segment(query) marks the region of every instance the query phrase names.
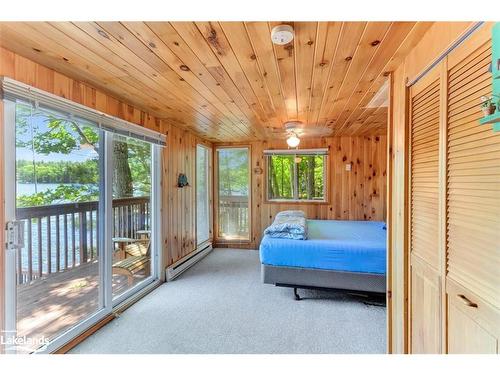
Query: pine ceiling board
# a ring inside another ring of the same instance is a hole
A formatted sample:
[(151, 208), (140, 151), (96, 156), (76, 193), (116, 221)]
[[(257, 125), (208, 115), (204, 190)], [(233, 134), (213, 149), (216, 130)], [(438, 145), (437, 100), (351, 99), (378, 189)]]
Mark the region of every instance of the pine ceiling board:
[(345, 133), (350, 135), (359, 131), (362, 131), (361, 128), (364, 128), (366, 124), (366, 119), (371, 117), (376, 112), (377, 108), (366, 108), (364, 112), (356, 119), (346, 132)]
[(322, 104), (319, 113), (318, 118), (314, 123), (321, 124), (327, 123), (332, 125), (336, 119), (328, 118), (328, 112), (331, 107), (337, 98), (344, 79), (351, 63), (359, 42), (362, 36), (366, 26), (366, 22), (345, 22), (343, 25), (338, 46), (331, 69), (329, 80), (327, 86), (327, 90), (323, 98)]
[[(66, 34), (65, 40), (70, 38), (77, 42), (88, 47), (88, 49), (101, 56), (108, 62), (117, 66), (121, 66), (127, 73), (126, 82), (130, 83), (137, 91), (132, 91), (136, 95), (143, 95), (148, 101), (148, 110), (152, 110), (156, 113), (164, 110), (163, 117), (165, 117), (165, 113), (176, 114), (179, 116), (179, 112), (174, 110), (165, 103), (175, 104), (173, 96), (167, 96), (161, 86), (156, 83), (155, 80), (141, 72), (124, 60), (118, 55), (114, 53), (75, 25), (67, 22), (50, 23), (54, 28), (58, 29), (61, 33)], [(156, 87), (156, 90), (152, 92), (150, 87)], [(184, 114), (189, 112), (180, 112)], [(146, 96), (144, 93), (148, 93)]]
[(417, 22), (394, 54), (386, 64), (381, 73), (374, 81), (370, 89), (367, 90), (363, 96), (363, 98), (356, 108), (344, 122), (350, 121), (352, 124), (352, 119), (354, 119), (362, 112), (364, 107), (368, 104), (385, 80), (384, 73), (392, 71), (400, 64), (402, 60), (408, 53), (417, 44), (433, 23), (431, 22)]
[(348, 70), (340, 88), (336, 101), (331, 106), (327, 113), (327, 119), (336, 118), (334, 126), (336, 129), (338, 125), (338, 118), (342, 110), (349, 99), (355, 88), (368, 68), (373, 57), (379, 48), (391, 25), (391, 22), (369, 22), (366, 27), (357, 47), (356, 51), (353, 56), (351, 64), (349, 64)]
[[(149, 49), (166, 63), (183, 79), (188, 83), (202, 96), (228, 118), (237, 128), (241, 129), (242, 134), (246, 134), (249, 129), (242, 124), (243, 116), (237, 116), (223, 103), (219, 99), (198, 77), (185, 63), (181, 60), (142, 22), (122, 22), (122, 25), (137, 37)], [(248, 119), (244, 119), (248, 122)]]
[[(87, 83), (101, 90), (112, 92), (115, 97), (127, 102), (136, 104), (138, 107), (158, 117), (163, 116), (167, 113), (174, 114), (173, 111), (168, 110), (168, 106), (159, 109), (156, 105), (151, 106), (151, 99), (125, 82), (123, 82), (119, 79), (108, 79), (100, 78), (96, 72), (97, 68), (76, 54), (69, 50), (58, 53), (46, 39), (42, 45), (31, 40), (18, 33), (10, 31), (3, 25), (0, 34), (0, 38), (2, 45), (11, 50), (15, 51), (21, 55), (32, 60), (40, 63), (54, 70)], [(28, 35), (37, 40), (38, 33), (30, 31)], [(81, 69), (77, 62), (83, 64), (88, 69)], [(178, 114), (176, 114), (176, 123), (179, 123)]]
[[(137, 70), (140, 70), (147, 78), (148, 85), (143, 90), (143, 94), (149, 97), (154, 92), (153, 98), (157, 95), (161, 97), (163, 102), (172, 107), (177, 111), (177, 117), (189, 114), (191, 121), (195, 120), (195, 122), (208, 126), (212, 126), (212, 121), (204, 115), (196, 111), (185, 103), (181, 102), (161, 85), (161, 79), (158, 79), (159, 73), (152, 68), (144, 65), (141, 59), (134, 54), (130, 54), (129, 50), (111, 35), (108, 35), (98, 24), (83, 22), (79, 22), (74, 24), (83, 32), (94, 39), (94, 44), (102, 45), (114, 53), (119, 56), (127, 55), (126, 61)], [(130, 75), (129, 80), (133, 79)], [(142, 78), (141, 82), (146, 81)]]
[(295, 22), (295, 66), (296, 88), (297, 114), (297, 120), (307, 124), (307, 117), (309, 109), (311, 94), (312, 76), (314, 63), (315, 51), (317, 47), (316, 41), (318, 28), (318, 22)]
[[(196, 26), (209, 47), (227, 73), (248, 103), (249, 102), (254, 110), (259, 116), (261, 122), (264, 123), (269, 120), (268, 115), (263, 105), (253, 90), (238, 61), (219, 23), (217, 22), (195, 22)], [(270, 110), (269, 114), (273, 115)]]
[(401, 44), (415, 25), (415, 22), (394, 22), (391, 26), (386, 35), (381, 41), (375, 53), (366, 70), (351, 94), (343, 109), (341, 110), (341, 114), (337, 116), (336, 127), (340, 133), (350, 114), (357, 108), (363, 97), (370, 88), (377, 77), (385, 73), (383, 70), (389, 59), (394, 55)]
[[(310, 137), (322, 130), (337, 135), (379, 133), (386, 128), (383, 110), (366, 110), (366, 106), (386, 80), (386, 73), (392, 71), (423, 36), (432, 23), (391, 22), (293, 22), (295, 38), (288, 46), (275, 46), (271, 40), (271, 28), (279, 22), (74, 22), (52, 22), (46, 23), (0, 23), (5, 31), (0, 36), (1, 45), (59, 72), (86, 82), (158, 117), (194, 130), (200, 135), (219, 142), (265, 139), (280, 131), (285, 121), (300, 120), (311, 130)], [(371, 46), (376, 39), (380, 44)]]
[[(297, 108), (296, 86), (295, 67), (295, 51), (296, 37), (294, 40), (286, 45), (277, 45), (273, 44), (274, 52), (277, 63), (281, 89), (283, 95), (289, 121), (290, 120), (296, 120), (298, 115)], [(279, 22), (270, 22), (269, 25), (270, 29), (282, 23)]]
[(252, 123), (254, 136), (259, 137), (263, 137), (261, 116), (262, 110), (257, 100), (250, 101), (241, 93), (241, 89), (233, 82), (232, 78), (224, 68), (219, 60), (210, 47), (201, 33), (194, 23), (190, 22), (171, 22), (172, 27), (177, 31), (179, 35), (195, 54), (200, 58), (207, 69), (223, 88), (228, 92), (230, 96), (240, 108), (249, 109), (253, 114)]
[(219, 24), (240, 66), (242, 71), (262, 106), (267, 118), (266, 124), (274, 127), (281, 126), (283, 120), (278, 118), (278, 115), (271, 98), (257, 61), (256, 54), (252, 46), (243, 22), (220, 22)]
[[(284, 99), (282, 92), (277, 63), (274, 53), (273, 45), (270, 36), (269, 26), (267, 22), (246, 22), (245, 25), (246, 29), (256, 55), (256, 59), (259, 65), (275, 108), (277, 112), (277, 117), (282, 119), (282, 123), (288, 120), (288, 116)], [(283, 126), (281, 123), (279, 127)]]
[(323, 97), (327, 88), (327, 84), (331, 67), (332, 65), (340, 34), (342, 27), (342, 22), (319, 22), (318, 29), (314, 61), (312, 82), (311, 87), (311, 95), (308, 116), (306, 123), (312, 126), (317, 126), (316, 122), (318, 117)]
[(149, 85), (144, 90), (143, 95), (149, 96), (152, 90), (156, 93), (158, 91), (162, 94), (156, 94), (161, 96), (166, 104), (179, 111), (177, 115), (182, 114), (189, 114), (191, 118), (195, 120), (196, 123), (200, 123), (206, 126), (213, 126), (214, 122), (213, 115), (197, 110), (187, 103), (179, 99), (179, 97), (172, 94), (170, 90), (165, 89), (172, 86), (169, 81), (163, 78), (158, 71), (148, 65), (138, 56), (130, 51), (129, 49), (110, 33), (108, 33), (96, 23), (86, 22), (77, 22), (76, 26), (90, 36), (97, 42), (124, 59), (135, 68), (143, 72), (148, 78)]
[[(353, 111), (349, 112), (349, 116), (344, 123), (342, 127), (334, 132), (335, 135), (340, 134), (349, 133), (349, 130), (353, 123), (357, 121), (364, 112), (366, 108), (365, 107), (368, 103), (364, 104), (362, 107), (360, 103)], [(370, 100), (376, 95), (379, 90), (387, 80), (388, 78), (382, 75), (381, 75), (375, 79), (371, 86), (366, 93), (367, 96), (370, 97)]]
[[(169, 22), (148, 22), (146, 24), (185, 64), (193, 73), (197, 75), (202, 82), (230, 109), (233, 113), (241, 118), (246, 118), (249, 126), (256, 119), (255, 115), (247, 105), (242, 108), (236, 104), (235, 99), (231, 98), (230, 93), (224, 89), (220, 82), (208, 71), (202, 61), (189, 47), (175, 30)], [(244, 102), (243, 97), (239, 100)]]
[(230, 121), (208, 101), (204, 98), (186, 82), (162, 60), (150, 50), (128, 30), (124, 26), (117, 22), (101, 22), (97, 24), (108, 34), (112, 36), (129, 49), (128, 56), (135, 55), (142, 59), (144, 68), (148, 65), (153, 68), (159, 73), (157, 78), (165, 87), (164, 89), (172, 92), (181, 101), (188, 104), (195, 110), (206, 115), (209, 118), (216, 122), (224, 124), (229, 128), (234, 128), (234, 124)]

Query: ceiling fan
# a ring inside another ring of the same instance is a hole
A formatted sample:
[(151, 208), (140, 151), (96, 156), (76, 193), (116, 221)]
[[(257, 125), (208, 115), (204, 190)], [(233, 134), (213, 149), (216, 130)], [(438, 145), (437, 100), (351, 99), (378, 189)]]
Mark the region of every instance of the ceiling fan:
[(273, 135), (279, 135), (284, 137), (287, 139), (287, 143), (291, 148), (297, 147), (300, 142), (300, 138), (307, 137), (315, 137), (326, 136), (331, 133), (331, 129), (321, 126), (307, 125), (299, 121), (289, 121), (284, 123), (284, 126), (280, 128), (274, 128), (270, 130)]

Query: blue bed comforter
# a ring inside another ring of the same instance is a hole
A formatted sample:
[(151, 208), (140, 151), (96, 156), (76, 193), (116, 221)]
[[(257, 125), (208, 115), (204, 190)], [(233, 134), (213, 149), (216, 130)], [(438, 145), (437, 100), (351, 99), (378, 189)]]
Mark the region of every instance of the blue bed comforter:
[(310, 268), (354, 272), (382, 274), (386, 274), (386, 231), (384, 222), (322, 220), (307, 220), (308, 234), (308, 239), (304, 241), (298, 241), (281, 238), (275, 238), (265, 235), (260, 246), (260, 259), (263, 264), (277, 266)]

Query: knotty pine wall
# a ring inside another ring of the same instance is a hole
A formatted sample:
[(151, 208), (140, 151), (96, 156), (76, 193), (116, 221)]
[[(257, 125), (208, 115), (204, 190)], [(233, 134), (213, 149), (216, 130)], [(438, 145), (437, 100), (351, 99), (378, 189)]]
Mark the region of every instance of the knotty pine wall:
[[(176, 187), (177, 173), (186, 173), (190, 183), (194, 184), (195, 178), (194, 174), (196, 150), (196, 144), (201, 143), (207, 146), (212, 147), (210, 143), (203, 140), (188, 130), (180, 129), (133, 106), (85, 83), (67, 76), (12, 52), (0, 47), (0, 76), (8, 77), (108, 114), (163, 133), (167, 135), (167, 147), (163, 149), (162, 201), (163, 235), (163, 266), (168, 266), (196, 248), (195, 231), (196, 210), (193, 186), (181, 189)], [(3, 224), (3, 209), (1, 209), (0, 220)], [(0, 188), (1, 199), (3, 203), (3, 193)]]
[[(251, 211), (252, 239), (249, 244), (215, 244), (218, 246), (251, 248), (255, 249), (259, 246), (264, 229), (272, 223), (276, 214), (280, 211), (288, 209), (299, 209), (304, 211), (309, 219), (366, 220), (384, 221), (386, 216), (387, 187), (386, 178), (387, 152), (387, 136), (363, 136), (361, 137), (326, 137), (310, 139), (304, 138), (300, 144), (300, 148), (329, 148), (328, 171), (328, 202), (323, 204), (319, 203), (282, 203), (266, 202), (265, 179), (267, 174), (263, 151), (267, 149), (287, 149), (285, 140), (255, 142), (251, 142), (251, 169), (252, 173), (251, 190)], [(352, 163), (352, 171), (346, 171), (344, 167), (348, 163)], [(254, 171), (260, 168), (264, 171), (260, 174)], [(228, 144), (217, 144), (220, 148)]]
[[(165, 245), (168, 250), (164, 253), (167, 267), (196, 249), (196, 197), (195, 184), (196, 148), (197, 144), (202, 144), (212, 149), (212, 144), (198, 137), (191, 132), (171, 125), (164, 127), (164, 131), (167, 136), (167, 146), (164, 150), (163, 158), (163, 197), (163, 233), (165, 240)], [(179, 173), (185, 173), (190, 185), (182, 188), (177, 187), (177, 181)], [(208, 175), (212, 174), (211, 160), (210, 159)], [(212, 205), (212, 193), (210, 193), (209, 207)], [(212, 240), (212, 229), (210, 225), (209, 233)]]

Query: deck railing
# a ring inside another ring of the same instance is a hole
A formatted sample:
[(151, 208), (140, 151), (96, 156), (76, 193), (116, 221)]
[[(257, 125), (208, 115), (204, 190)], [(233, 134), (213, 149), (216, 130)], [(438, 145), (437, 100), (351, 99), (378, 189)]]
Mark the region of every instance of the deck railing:
[[(68, 203), (52, 205), (20, 208), (16, 210), (17, 220), (25, 220), (25, 247), (17, 254), (17, 266), (18, 284), (23, 284), (53, 273), (63, 271), (95, 260), (99, 254), (99, 228), (98, 201), (93, 201), (78, 203)], [(112, 205), (113, 237), (122, 237), (137, 238), (136, 231), (150, 229), (150, 197), (134, 197), (114, 199)]]
[(231, 239), (248, 239), (249, 229), (249, 202), (247, 196), (219, 196), (218, 228), (219, 237)]

